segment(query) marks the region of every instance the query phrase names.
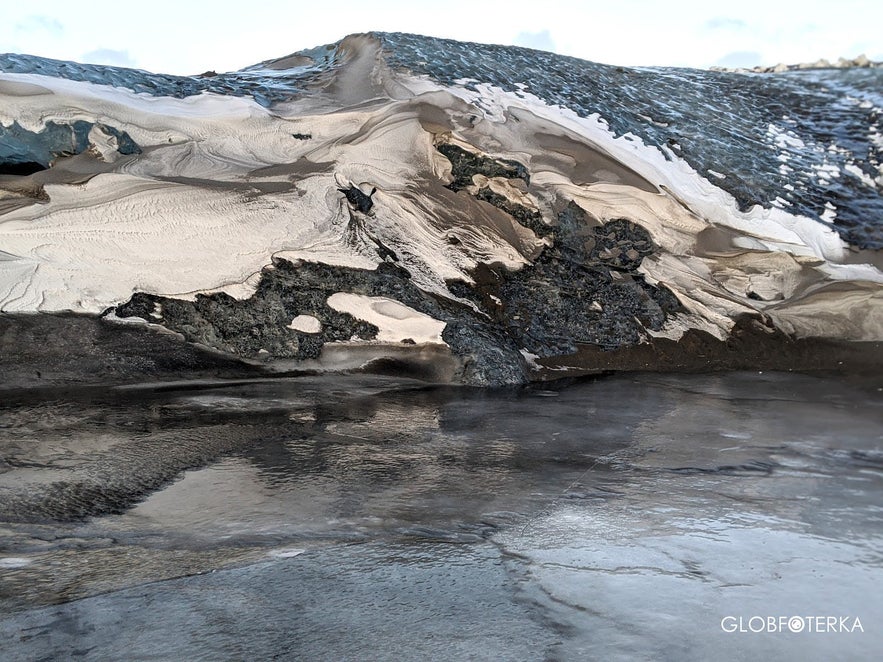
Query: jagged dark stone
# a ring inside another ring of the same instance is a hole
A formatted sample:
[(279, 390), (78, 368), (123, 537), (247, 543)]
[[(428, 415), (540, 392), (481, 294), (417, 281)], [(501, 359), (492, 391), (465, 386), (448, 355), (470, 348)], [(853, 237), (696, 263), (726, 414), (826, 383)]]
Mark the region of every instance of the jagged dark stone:
[[(545, 248), (533, 264), (515, 272), (510, 272), (498, 265), (483, 266), (472, 275), (477, 285), (473, 288), (463, 283), (449, 283), (452, 294), (471, 299), (490, 311), (516, 345), (542, 357), (575, 353), (579, 344), (591, 344), (606, 348), (634, 345), (645, 338), (645, 329), (660, 330), (667, 317), (680, 309), (677, 299), (666, 289), (649, 285), (637, 270), (643, 258), (657, 250), (646, 230), (626, 219), (615, 219), (599, 227), (591, 224), (582, 209), (571, 201), (558, 215), (552, 246)], [(482, 188), (475, 196), (495, 205), (538, 234), (547, 235), (552, 229), (539, 214)], [(484, 168), (487, 164), (478, 158), (472, 161), (459, 159), (456, 177), (472, 182), (471, 167)]]
[(455, 180), (447, 186), (452, 190), (458, 191), (472, 184), (472, 175), (481, 174), (487, 177), (502, 177), (512, 179), (521, 179), (529, 185), (529, 174), (524, 165), (515, 161), (493, 159), (489, 157), (474, 154), (452, 144), (441, 144), (436, 147), (452, 164), (452, 174)]
[(345, 196), (350, 205), (360, 212), (368, 214), (374, 205), (372, 197), (376, 191), (376, 188), (372, 190), (371, 194), (367, 195), (361, 191), (358, 187), (351, 185), (347, 188), (338, 188)]
[[(427, 294), (414, 285), (407, 270), (392, 263), (382, 263), (375, 271), (304, 262), (297, 265), (277, 258), (272, 268), (265, 269), (255, 294), (247, 300), (237, 300), (223, 293), (199, 296), (192, 302), (139, 293), (115, 310), (119, 317), (139, 317), (183, 334), (188, 341), (202, 344), (245, 358), (260, 358), (262, 348), (275, 358), (307, 359), (317, 357), (325, 342), (349, 340), (353, 337), (372, 340), (377, 334), (376, 327), (329, 308), (326, 303), (328, 297), (338, 292), (387, 297), (447, 323), (442, 336), (463, 364), (460, 380), (477, 385), (521, 384), (527, 380), (527, 372), (518, 348), (500, 327), (459, 302)], [(320, 334), (305, 334), (287, 327), (291, 320), (299, 314), (313, 315), (322, 323)]]
[(645, 229), (625, 219), (615, 219), (606, 223), (601, 227), (594, 229), (595, 243), (589, 254), (590, 259), (597, 259), (607, 266), (612, 268), (630, 271), (636, 270), (645, 256), (652, 254), (656, 249), (649, 235)]
[(528, 371), (518, 346), (500, 325), (488, 323), (468, 313), (448, 322), (442, 336), (455, 354), (465, 360), (460, 379), (465, 383), (478, 386), (495, 386), (525, 384), (528, 380)]
[(501, 195), (495, 193), (485, 186), (479, 190), (475, 197), (480, 200), (487, 202), (500, 209), (506, 212), (522, 225), (530, 229), (537, 235), (542, 237), (546, 236), (552, 232), (552, 228), (544, 222), (540, 213), (510, 201)]
[(292, 137), (298, 140), (308, 140), (312, 139), (312, 134), (306, 133), (292, 133)]
[[(226, 294), (198, 295), (193, 302), (138, 293), (127, 303), (117, 308), (117, 315), (123, 317), (135, 316), (159, 323), (184, 335), (188, 341), (200, 343), (246, 358), (260, 358), (263, 351), (276, 358), (314, 359), (325, 342), (348, 340), (352, 338), (371, 339), (377, 335), (376, 327), (329, 308), (325, 303), (327, 297), (337, 291), (348, 291), (340, 273), (314, 265), (298, 270), (285, 261), (277, 261), (273, 268), (265, 269), (257, 291), (248, 299), (238, 300)], [(301, 314), (314, 315), (322, 324), (321, 334), (307, 334), (287, 328), (292, 319)], [(161, 309), (161, 318), (155, 312)]]

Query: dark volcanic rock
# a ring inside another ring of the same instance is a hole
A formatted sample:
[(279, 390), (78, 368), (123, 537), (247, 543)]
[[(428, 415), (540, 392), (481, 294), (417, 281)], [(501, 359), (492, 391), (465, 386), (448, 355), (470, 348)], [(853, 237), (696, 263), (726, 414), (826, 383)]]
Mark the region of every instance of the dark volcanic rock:
[(372, 197), (377, 189), (373, 189), (370, 195), (367, 195), (355, 186), (351, 185), (347, 188), (339, 188), (338, 190), (344, 194), (348, 202), (358, 211), (367, 214), (373, 207), (373, 202)]
[(486, 187), (482, 187), (478, 192), (475, 197), (480, 200), (487, 202), (504, 211), (514, 218), (519, 224), (530, 229), (536, 234), (541, 237), (546, 236), (552, 232), (552, 228), (545, 224), (540, 213), (510, 201)]
[[(198, 295), (193, 302), (138, 293), (127, 303), (117, 308), (116, 315), (123, 317), (135, 316), (159, 323), (184, 335), (188, 341), (200, 343), (245, 358), (259, 358), (264, 355), (280, 358), (302, 359), (315, 358), (325, 342), (349, 340), (354, 337), (367, 340), (376, 337), (377, 328), (343, 313), (339, 313), (326, 305), (327, 297), (336, 292), (353, 290), (354, 282), (367, 280), (358, 276), (361, 270), (349, 270), (309, 263), (298, 266), (278, 259), (272, 267), (264, 269), (257, 291), (248, 299), (238, 300), (226, 294)], [(320, 334), (307, 334), (288, 328), (292, 318), (302, 314), (315, 316), (323, 324)]]
[(452, 174), (455, 180), (447, 186), (452, 190), (458, 191), (472, 184), (472, 175), (481, 174), (489, 178), (498, 177), (522, 179), (525, 183), (529, 184), (529, 175), (524, 165), (515, 161), (493, 159), (489, 157), (474, 154), (452, 144), (441, 144), (436, 147), (452, 164)]
[(605, 223), (602, 227), (594, 229), (595, 240), (594, 245), (588, 253), (589, 258), (598, 260), (608, 267), (625, 271), (636, 271), (644, 257), (653, 253), (656, 249), (648, 233), (641, 227), (624, 219), (616, 219)]
[[(447, 323), (442, 337), (462, 363), (460, 378), (463, 382), (479, 385), (521, 384), (527, 381), (527, 372), (518, 348), (500, 327), (459, 302), (429, 295), (412, 284), (407, 270), (390, 263), (383, 263), (374, 271), (305, 262), (297, 264), (275, 259), (273, 267), (265, 269), (255, 294), (247, 300), (237, 300), (225, 294), (201, 295), (191, 302), (138, 293), (127, 303), (116, 308), (119, 317), (140, 317), (183, 334), (188, 341), (203, 344), (245, 358), (271, 357), (276, 358), (305, 359), (317, 357), (326, 342), (375, 338), (377, 328), (331, 308), (326, 305), (327, 297), (339, 292), (388, 297)], [(322, 323), (322, 331), (317, 334), (307, 334), (288, 328), (292, 319), (300, 314), (312, 315)]]
[[(517, 346), (542, 357), (576, 353), (579, 344), (592, 344), (607, 348), (633, 345), (647, 338), (645, 329), (660, 330), (668, 315), (680, 309), (676, 299), (668, 290), (649, 285), (637, 271), (644, 257), (657, 250), (646, 230), (626, 219), (612, 220), (600, 227), (592, 227), (581, 208), (570, 201), (559, 215), (552, 242), (531, 265), (516, 272), (509, 272), (498, 265), (479, 269), (473, 276), (477, 284), (473, 292), (464, 283), (452, 284), (455, 294), (473, 299), (492, 311), (495, 319)], [(451, 189), (464, 182), (471, 182), (474, 174), (511, 177), (516, 170), (505, 163), (474, 155), (452, 145), (441, 145), (437, 148), (451, 160), (455, 177)], [(554, 229), (538, 214), (482, 187), (475, 196), (494, 205), (540, 236), (548, 236)]]

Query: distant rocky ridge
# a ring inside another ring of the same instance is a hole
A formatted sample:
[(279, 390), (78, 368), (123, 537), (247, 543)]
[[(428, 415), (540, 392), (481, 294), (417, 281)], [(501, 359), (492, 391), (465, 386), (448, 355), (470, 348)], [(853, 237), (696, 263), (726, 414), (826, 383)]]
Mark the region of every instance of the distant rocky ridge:
[(877, 62), (870, 60), (866, 55), (862, 54), (852, 59), (840, 57), (833, 62), (823, 58), (816, 61), (793, 64), (778, 63), (772, 66), (757, 66), (749, 68), (738, 67), (734, 68), (714, 66), (709, 69), (713, 71), (745, 73), (780, 73), (788, 71), (827, 69), (870, 68), (878, 68), (883, 67), (883, 62)]

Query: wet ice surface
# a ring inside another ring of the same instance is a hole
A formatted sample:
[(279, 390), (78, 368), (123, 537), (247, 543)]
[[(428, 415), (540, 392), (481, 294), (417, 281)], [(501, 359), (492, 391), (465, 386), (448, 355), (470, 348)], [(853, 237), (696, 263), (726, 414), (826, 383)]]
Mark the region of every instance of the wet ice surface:
[[(233, 385), (62, 393), (40, 399), (8, 396), (0, 407), (0, 655), (3, 659), (321, 659), (665, 659), (875, 659), (882, 645), (883, 600), (879, 596), (883, 534), (883, 400), (876, 384), (853, 386), (838, 379), (777, 374), (735, 374), (711, 376), (629, 376), (556, 387), (498, 392), (396, 385), (382, 379), (306, 379)], [(865, 632), (725, 634), (719, 623), (726, 616), (847, 616), (860, 618)]]

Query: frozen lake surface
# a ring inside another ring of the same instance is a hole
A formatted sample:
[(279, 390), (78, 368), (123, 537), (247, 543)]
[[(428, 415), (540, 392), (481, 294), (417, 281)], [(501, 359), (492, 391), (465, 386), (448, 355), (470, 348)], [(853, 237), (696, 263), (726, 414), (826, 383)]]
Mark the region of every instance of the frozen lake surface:
[[(883, 599), (875, 588), (883, 585), (883, 383), (781, 373), (719, 375), (628, 375), (571, 384), (499, 391), (428, 387), (371, 377), (310, 378), (231, 384), (193, 384), (4, 394), (0, 410), (0, 659), (205, 660), (230, 659), (339, 660), (633, 660), (876, 659), (883, 647)], [(726, 632), (727, 624), (800, 616), (804, 631)]]

